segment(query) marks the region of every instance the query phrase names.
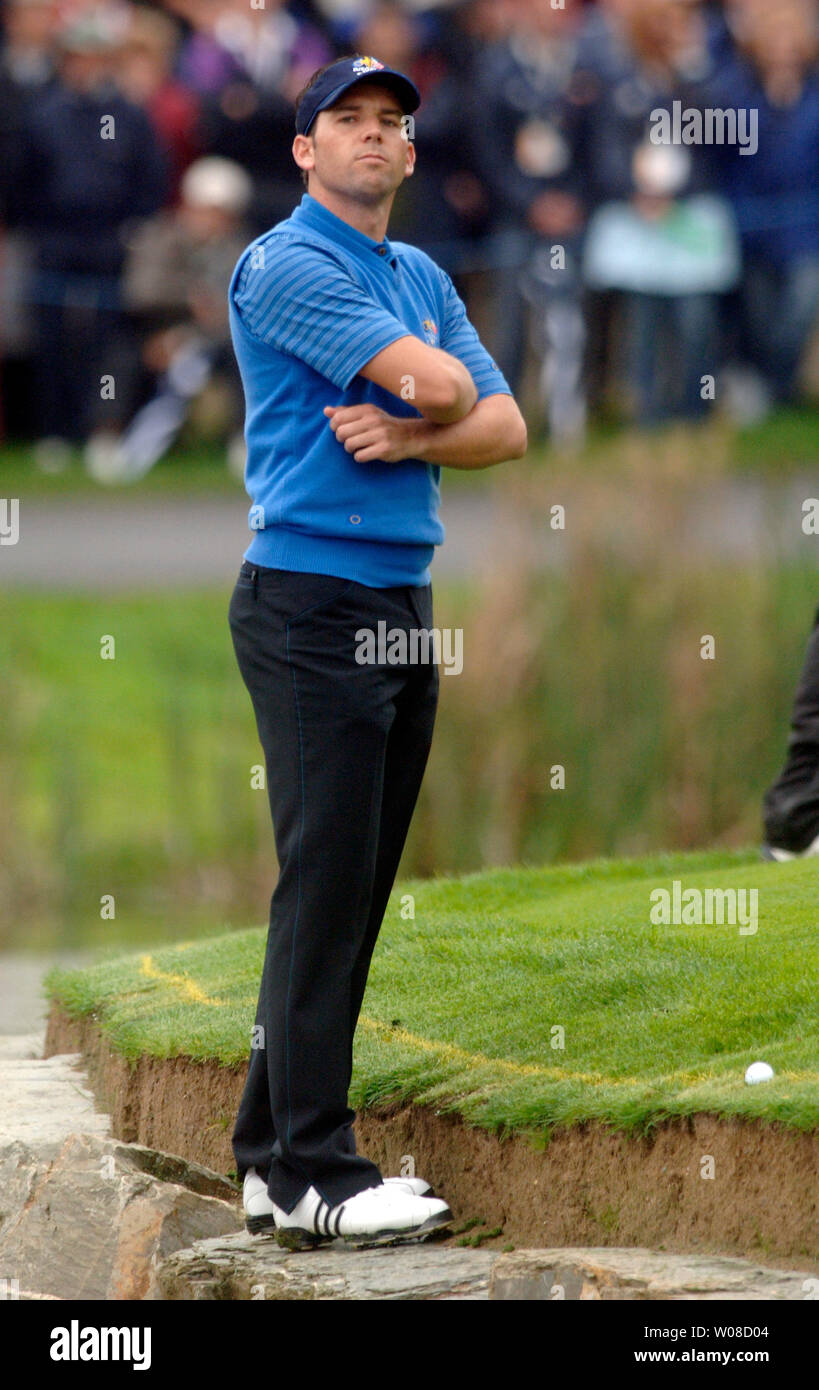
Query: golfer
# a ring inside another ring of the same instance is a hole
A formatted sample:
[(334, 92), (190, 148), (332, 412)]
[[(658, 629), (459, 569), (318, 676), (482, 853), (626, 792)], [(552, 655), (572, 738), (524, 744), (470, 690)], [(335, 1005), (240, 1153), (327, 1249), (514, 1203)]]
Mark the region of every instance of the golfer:
[(797, 858), (819, 857), (819, 609), (817, 609), (801, 675), (794, 700), (785, 766), (765, 795), (763, 803), (765, 838), (762, 854), (765, 859), (784, 862)]
[(230, 325), (245, 394), (249, 522), (253, 535), (231, 599), (229, 621), (238, 663), (251, 698), (264, 754), (279, 868), (275, 887), (247, 1079), (232, 1138), (250, 1231), (274, 1230), (280, 1243), (297, 1249), (341, 1236), (365, 1241), (398, 1235), (415, 1239), (452, 1220), (449, 1208), (422, 1178), (383, 1177), (376, 1164), (357, 1153), (348, 1101), (353, 1041), (373, 950), (397, 871), (430, 749), (439, 691), (436, 661), (362, 661), (362, 639), (383, 630), (405, 633), (404, 654), (425, 651), (415, 635), (434, 627), (429, 562), (445, 534), (438, 516), (440, 467), (481, 468), (525, 454), (526, 427), (503, 375), (482, 346), (449, 277), (422, 251), (385, 236), (395, 192), (414, 169), (411, 117), (421, 99), (411, 80), (370, 56), (352, 55), (316, 71), (297, 100), (293, 156), (308, 190), (291, 216), (250, 243), (235, 266), (229, 289)]

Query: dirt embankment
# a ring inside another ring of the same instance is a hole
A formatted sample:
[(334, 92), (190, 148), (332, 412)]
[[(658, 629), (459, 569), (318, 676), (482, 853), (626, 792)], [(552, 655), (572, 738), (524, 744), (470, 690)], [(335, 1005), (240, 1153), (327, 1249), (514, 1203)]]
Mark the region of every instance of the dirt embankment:
[[(416, 1104), (362, 1112), (355, 1123), (358, 1147), (387, 1173), (398, 1173), (405, 1155), (449, 1202), (459, 1222), (477, 1218), (484, 1224), (475, 1231), (502, 1229), (492, 1243), (532, 1247), (616, 1245), (743, 1256), (774, 1267), (819, 1271), (816, 1187), (818, 1136), (751, 1121), (727, 1120), (704, 1114), (663, 1124), (650, 1139), (631, 1138), (592, 1124), (557, 1131), (543, 1151), (521, 1138), (501, 1140), (456, 1118)], [(193, 1159), (225, 1174), (236, 1170), (229, 1137), (244, 1083), (245, 1067), (235, 1069), (179, 1058), (165, 1061), (144, 1057), (133, 1066), (111, 1050), (93, 1017), (76, 1021), (52, 1007), (47, 1029), (45, 1053), (82, 1052), (97, 1100), (111, 1115), (115, 1136)]]

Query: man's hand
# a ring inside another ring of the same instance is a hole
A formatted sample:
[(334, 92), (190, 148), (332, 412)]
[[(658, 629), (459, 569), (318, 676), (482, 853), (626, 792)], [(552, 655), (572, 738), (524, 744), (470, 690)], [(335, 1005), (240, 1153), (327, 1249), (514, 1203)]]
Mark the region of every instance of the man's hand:
[(463, 419), (449, 424), (436, 424), (422, 418), (394, 417), (370, 403), (347, 407), (325, 406), (324, 412), (339, 441), (360, 462), (378, 460), (397, 462), (405, 459), (462, 469), (484, 468), (508, 460), (523, 457), (528, 447), (526, 424), (513, 397), (507, 393), (495, 393), (481, 399)]
[(419, 436), (419, 429), (425, 422), (416, 418), (394, 417), (369, 402), (348, 407), (328, 406), (323, 409), (338, 440), (357, 462), (368, 462), (372, 461), (397, 462), (414, 456), (413, 441)]

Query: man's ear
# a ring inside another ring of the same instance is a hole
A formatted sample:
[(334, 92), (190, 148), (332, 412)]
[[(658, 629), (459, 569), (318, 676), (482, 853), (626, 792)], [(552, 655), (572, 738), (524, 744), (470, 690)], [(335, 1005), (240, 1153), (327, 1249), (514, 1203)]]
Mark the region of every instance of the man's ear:
[(405, 177), (409, 177), (413, 173), (416, 160), (416, 151), (413, 143), (408, 142), (407, 149), (407, 156), (405, 164)]
[(301, 169), (308, 171), (315, 167), (315, 157), (312, 135), (297, 134), (293, 140), (292, 152), (294, 160)]

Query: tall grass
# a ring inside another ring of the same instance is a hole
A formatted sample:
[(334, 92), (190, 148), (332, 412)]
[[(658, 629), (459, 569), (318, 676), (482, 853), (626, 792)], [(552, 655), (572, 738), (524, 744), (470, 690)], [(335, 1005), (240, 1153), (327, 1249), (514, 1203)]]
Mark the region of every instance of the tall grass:
[[(692, 469), (654, 459), (647, 451), (623, 458), (611, 478), (597, 470), (578, 487), (569, 462), (540, 471), (510, 471), (497, 483), (504, 507), (497, 530), (498, 554), (475, 583), (448, 586), (434, 579), (436, 625), (464, 628), (464, 670), (457, 677), (444, 674), (434, 744), (401, 872), (419, 876), (470, 871), (485, 866), (753, 843), (759, 836), (760, 797), (783, 760), (791, 700), (819, 593), (816, 564), (801, 551), (782, 562), (696, 560), (684, 539)], [(266, 793), (250, 786), (251, 767), (262, 760), (250, 703), (236, 667), (227, 624), (228, 593), (179, 594), (160, 598), (0, 596), (0, 942), (107, 940), (114, 934), (165, 938), (265, 920), (276, 869)], [(551, 530), (551, 512), (571, 478), (575, 491), (564, 531)], [(116, 634), (116, 661), (100, 660), (99, 638)], [(110, 893), (116, 900), (116, 924), (100, 918), (100, 899)], [(715, 638), (716, 660), (701, 660), (702, 636)], [(552, 788), (556, 766), (565, 768), (565, 790)]]
[[(522, 472), (505, 484), (497, 557), (474, 594), (458, 600), (438, 590), (435, 622), (464, 624), (464, 675), (442, 678), (436, 742), (416, 818), (415, 835), (422, 871), (473, 869), (486, 864), (641, 853), (656, 848), (748, 844), (760, 835), (760, 798), (783, 761), (792, 698), (819, 595), (819, 573), (808, 546), (797, 544), (789, 561), (765, 562), (751, 551), (744, 560), (696, 557), (689, 539), (692, 493), (709, 474), (719, 480), (720, 457), (699, 460), (698, 476), (681, 472), (675, 453), (651, 464), (645, 440), (610, 480), (598, 477), (574, 493), (564, 532), (551, 530), (551, 507), (563, 497), (566, 474)], [(714, 660), (703, 659), (703, 638), (714, 638)], [(565, 789), (555, 789), (554, 768), (565, 768)]]

